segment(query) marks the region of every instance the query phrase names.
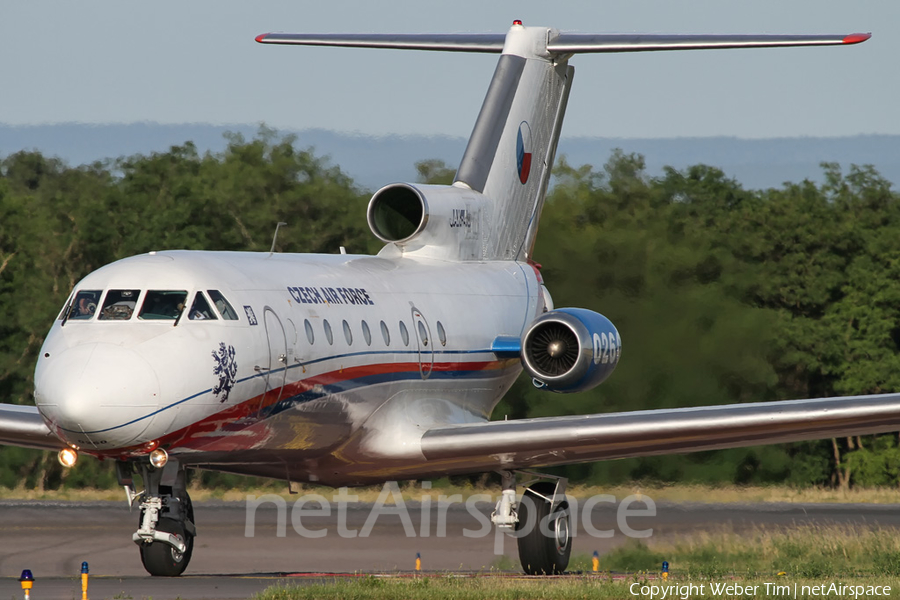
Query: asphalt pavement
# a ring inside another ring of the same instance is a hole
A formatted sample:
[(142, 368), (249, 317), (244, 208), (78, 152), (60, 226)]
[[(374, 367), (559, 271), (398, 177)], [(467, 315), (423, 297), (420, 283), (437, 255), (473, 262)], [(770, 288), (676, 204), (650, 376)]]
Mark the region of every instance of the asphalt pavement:
[[(173, 579), (147, 578), (131, 535), (138, 526), (137, 510), (129, 512), (125, 503), (95, 502), (0, 501), (0, 598), (23, 598), (17, 579), (23, 569), (31, 569), (35, 582), (32, 598), (81, 598), (80, 566), (84, 560), (90, 564), (89, 598), (218, 599), (245, 598), (280, 581), (317, 581), (316, 573), (399, 573), (413, 571), (418, 553), (425, 571), (482, 572), (511, 564), (517, 556), (516, 541), (488, 527), (491, 503), (408, 504), (403, 511), (389, 505), (377, 511), (371, 504), (321, 505), (315, 502), (274, 504), (207, 502), (194, 504), (198, 531), (192, 559), (184, 577)], [(900, 529), (900, 505), (838, 504), (741, 504), (657, 503), (654, 516), (643, 502), (623, 504), (602, 499), (576, 507), (577, 534), (573, 544), (574, 554), (609, 551), (634, 535), (648, 535), (647, 542), (703, 531), (793, 527), (805, 524), (833, 524)]]

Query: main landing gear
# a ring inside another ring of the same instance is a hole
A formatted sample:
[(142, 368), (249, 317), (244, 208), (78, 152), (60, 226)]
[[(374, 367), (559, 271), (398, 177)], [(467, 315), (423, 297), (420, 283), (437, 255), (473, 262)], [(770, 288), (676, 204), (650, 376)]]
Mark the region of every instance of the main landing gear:
[[(192, 504), (186, 489), (185, 471), (176, 460), (170, 458), (163, 468), (156, 468), (148, 464), (135, 464), (118, 461), (116, 467), (119, 483), (125, 487), (130, 506), (138, 505), (140, 509), (139, 528), (131, 538), (139, 546), (142, 563), (149, 574), (155, 576), (175, 577), (183, 573), (190, 561), (196, 532)], [(135, 465), (139, 470), (145, 489), (141, 492), (135, 492), (132, 475)]]
[(492, 522), (499, 528), (507, 531), (517, 538), (520, 562), (525, 573), (529, 575), (551, 575), (563, 573), (567, 567), (571, 551), (570, 510), (565, 498), (567, 479), (527, 472), (519, 472), (532, 478), (523, 484), (526, 488), (520, 502), (516, 503), (516, 473), (509, 471), (501, 471), (502, 483), (501, 497), (491, 517)]

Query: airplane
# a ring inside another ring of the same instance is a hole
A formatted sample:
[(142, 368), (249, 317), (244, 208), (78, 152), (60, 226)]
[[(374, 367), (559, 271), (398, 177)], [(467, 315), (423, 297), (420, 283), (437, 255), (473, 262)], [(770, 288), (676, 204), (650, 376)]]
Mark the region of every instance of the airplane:
[(60, 462), (71, 467), (80, 454), (115, 461), (117, 478), (142, 516), (133, 538), (146, 571), (155, 576), (179, 576), (189, 564), (197, 531), (185, 479), (186, 469), (205, 469), (338, 487), (489, 472), (501, 474), (502, 491), (491, 521), (503, 531), (516, 534), (520, 560), (526, 574), (559, 574), (567, 568), (572, 543), (564, 479), (547, 475), (517, 495), (517, 478), (538, 468), (573, 463), (895, 431), (900, 430), (900, 395), (859, 396), (497, 421), (490, 421), (491, 412), (524, 369), (538, 388), (561, 394), (593, 389), (612, 374), (622, 356), (622, 335), (605, 316), (582, 308), (556, 308), (532, 253), (574, 73), (569, 61), (575, 54), (859, 44), (871, 35), (695, 35), (583, 34), (523, 25), (518, 19), (505, 34), (261, 34), (258, 43), (492, 53), (501, 55), (452, 185), (394, 183), (375, 191), (366, 209), (369, 228), (385, 246), (375, 255), (157, 250), (106, 265), (78, 282), (46, 336), (35, 368), (35, 406), (0, 405), (0, 443), (59, 451)]

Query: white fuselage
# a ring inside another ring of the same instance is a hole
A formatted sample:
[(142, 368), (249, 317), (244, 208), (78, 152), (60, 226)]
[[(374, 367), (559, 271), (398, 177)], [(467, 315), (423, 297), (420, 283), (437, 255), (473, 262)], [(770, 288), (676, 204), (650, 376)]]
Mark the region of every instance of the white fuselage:
[[(76, 286), (74, 299), (80, 291), (130, 290), (131, 311), (111, 317), (100, 302), (92, 318), (58, 318), (47, 337), (35, 372), (36, 404), (54, 433), (82, 451), (108, 457), (128, 457), (143, 454), (159, 445), (182, 463), (275, 477), (349, 483), (397, 477), (423, 461), (418, 444), (422, 433), (431, 427), (485, 420), (521, 370), (518, 359), (501, 359), (490, 349), (496, 336), (519, 336), (545, 306), (538, 277), (531, 265), (509, 261), (466, 263), (398, 257), (171, 251), (148, 254), (121, 260), (90, 274)], [(182, 293), (184, 304), (180, 318), (150, 319), (146, 307), (154, 292)], [(205, 319), (191, 312), (198, 292), (210, 306)], [(220, 293), (233, 309), (231, 320), (214, 300)]]

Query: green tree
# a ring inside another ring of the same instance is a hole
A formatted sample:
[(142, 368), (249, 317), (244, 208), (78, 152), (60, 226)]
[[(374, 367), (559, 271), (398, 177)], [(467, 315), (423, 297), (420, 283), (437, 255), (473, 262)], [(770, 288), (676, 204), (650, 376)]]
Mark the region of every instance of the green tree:
[(449, 185), (454, 181), (456, 170), (446, 165), (444, 161), (437, 159), (428, 159), (414, 163), (418, 174), (418, 179), (419, 183), (432, 184)]

